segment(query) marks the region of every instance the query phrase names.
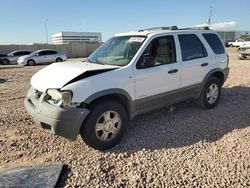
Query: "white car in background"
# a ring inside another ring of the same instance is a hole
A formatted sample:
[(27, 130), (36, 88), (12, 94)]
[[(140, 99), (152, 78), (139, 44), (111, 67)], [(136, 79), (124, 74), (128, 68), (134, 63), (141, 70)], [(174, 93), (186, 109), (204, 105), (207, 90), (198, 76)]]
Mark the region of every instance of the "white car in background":
[(228, 42), (228, 46), (231, 47), (239, 47), (243, 45), (248, 45), (249, 44), (250, 46), (250, 41), (246, 41), (242, 39), (239, 39), (234, 42)]
[(23, 65), (30, 65), (30, 66), (38, 64), (46, 64), (56, 62), (61, 62), (67, 60), (67, 59), (66, 55), (62, 52), (56, 51), (57, 50), (46, 49), (42, 49), (44, 50), (39, 50), (35, 51), (29, 55), (23, 56), (17, 59), (18, 64)]
[(242, 60), (246, 59), (250, 57), (250, 43), (245, 43), (247, 44), (241, 45), (238, 49), (239, 59)]
[(3, 65), (7, 65), (11, 63), (16, 62), (18, 58), (25, 55), (28, 55), (32, 52), (25, 50), (16, 50), (18, 51), (14, 51), (8, 54), (8, 55), (1, 58), (1, 62)]

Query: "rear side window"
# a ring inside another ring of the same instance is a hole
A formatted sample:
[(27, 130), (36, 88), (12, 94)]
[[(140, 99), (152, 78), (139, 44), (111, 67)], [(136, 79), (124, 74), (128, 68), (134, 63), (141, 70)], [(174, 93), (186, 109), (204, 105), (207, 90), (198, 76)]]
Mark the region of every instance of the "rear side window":
[(199, 38), (196, 35), (192, 34), (184, 34), (178, 36), (181, 48), (182, 56), (182, 60), (185, 61), (191, 60), (194, 59), (202, 58), (207, 56), (207, 52)]
[(225, 52), (224, 46), (223, 45), (221, 41), (217, 35), (215, 34), (203, 34), (203, 36), (210, 46), (215, 54), (224, 54)]

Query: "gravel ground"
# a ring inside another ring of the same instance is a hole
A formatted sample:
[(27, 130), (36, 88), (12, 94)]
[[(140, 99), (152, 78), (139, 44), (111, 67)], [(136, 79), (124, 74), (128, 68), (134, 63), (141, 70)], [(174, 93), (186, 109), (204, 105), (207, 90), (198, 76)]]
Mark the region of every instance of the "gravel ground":
[(163, 187), (250, 187), (250, 181), (250, 60), (238, 61), (235, 49), (229, 49), (231, 71), (222, 91), (222, 96), (218, 107), (212, 110), (202, 110), (197, 108), (190, 101), (176, 105), (172, 112), (165, 108), (139, 116), (133, 120), (120, 144), (110, 150), (103, 152), (96, 151), (85, 145), (79, 137), (76, 142), (72, 142), (60, 137), (51, 135), (38, 128), (24, 110), (23, 101), (26, 94), (31, 76), (45, 66), (26, 67), (12, 66), (0, 66), (0, 169), (26, 165), (48, 164), (56, 161), (66, 164), (59, 182), (58, 187)]

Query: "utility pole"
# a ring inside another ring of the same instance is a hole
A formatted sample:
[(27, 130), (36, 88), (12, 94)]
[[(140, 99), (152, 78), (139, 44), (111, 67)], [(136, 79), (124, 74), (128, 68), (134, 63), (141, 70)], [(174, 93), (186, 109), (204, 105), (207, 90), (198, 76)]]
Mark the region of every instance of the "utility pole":
[(47, 25), (48, 19), (46, 19), (45, 22), (45, 27), (46, 41), (48, 45), (48, 38)]
[(211, 26), (211, 22), (212, 12), (212, 7), (210, 6), (209, 16), (208, 21), (208, 26), (210, 27)]

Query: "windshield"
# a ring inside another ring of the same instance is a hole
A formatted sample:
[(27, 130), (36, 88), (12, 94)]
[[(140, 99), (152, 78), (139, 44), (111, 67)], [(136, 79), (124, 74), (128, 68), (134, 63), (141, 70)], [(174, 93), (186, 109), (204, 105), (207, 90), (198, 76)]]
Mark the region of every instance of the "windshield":
[(90, 56), (87, 60), (91, 63), (105, 64), (112, 65), (124, 66), (128, 64), (132, 59), (140, 48), (146, 37), (142, 36), (122, 36), (118, 37), (114, 37), (110, 39), (106, 42), (92, 54)]

